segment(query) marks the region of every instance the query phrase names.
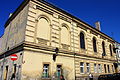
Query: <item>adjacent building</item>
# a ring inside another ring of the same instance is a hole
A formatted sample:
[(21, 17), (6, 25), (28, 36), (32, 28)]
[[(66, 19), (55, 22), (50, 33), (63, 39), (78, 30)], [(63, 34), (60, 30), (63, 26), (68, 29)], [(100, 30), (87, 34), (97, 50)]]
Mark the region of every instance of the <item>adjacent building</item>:
[(117, 62), (116, 67), (119, 69), (117, 69), (120, 74), (120, 43), (116, 42), (115, 43), (114, 48), (115, 46), (114, 51), (116, 52), (116, 56)]
[[(15, 76), (15, 80), (50, 80), (53, 78), (59, 80), (60, 75), (64, 75), (65, 79), (68, 80), (82, 80), (86, 79), (87, 80), (88, 78), (89, 73), (92, 73), (95, 80), (101, 74), (110, 74), (114, 73), (118, 70), (117, 69), (114, 64), (117, 63), (116, 59), (116, 55), (113, 50), (113, 46), (115, 42), (113, 39), (100, 31), (100, 25), (98, 21), (96, 24), (96, 28), (93, 27), (85, 22), (84, 22), (76, 17), (49, 3), (43, 0), (24, 0), (23, 2), (16, 10), (7, 21), (5, 25), (5, 31), (3, 36), (1, 37), (0, 42), (1, 42), (0, 47), (0, 80), (9, 80)], [(18, 59), (14, 61), (12, 60), (11, 59), (11, 55), (16, 53), (17, 57), (12, 57)], [(56, 60), (54, 61), (53, 59), (53, 55), (56, 54), (57, 52)]]

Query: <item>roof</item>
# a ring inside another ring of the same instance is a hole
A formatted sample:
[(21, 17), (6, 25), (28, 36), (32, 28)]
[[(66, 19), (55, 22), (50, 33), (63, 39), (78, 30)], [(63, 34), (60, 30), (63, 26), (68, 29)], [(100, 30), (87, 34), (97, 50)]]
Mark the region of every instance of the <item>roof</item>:
[[(100, 31), (95, 28), (87, 23), (83, 21), (69, 13), (57, 7), (52, 4), (47, 2), (48, 1), (42, 0), (36, 0), (48, 6), (61, 12), (79, 21), (87, 25), (91, 28), (104, 35), (108, 37), (112, 40), (115, 41), (112, 39), (113, 38)], [(12, 15), (6, 22), (4, 27), (6, 28), (7, 26), (16, 16), (27, 4), (30, 0), (26, 0), (24, 0), (21, 4), (15, 11)], [(35, 1), (33, 0), (31, 0), (31, 1)]]

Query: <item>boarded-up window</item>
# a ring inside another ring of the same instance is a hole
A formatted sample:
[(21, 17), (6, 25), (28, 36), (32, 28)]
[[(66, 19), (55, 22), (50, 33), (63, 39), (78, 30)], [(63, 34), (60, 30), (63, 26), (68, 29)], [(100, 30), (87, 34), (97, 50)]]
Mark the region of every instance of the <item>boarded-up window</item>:
[(62, 44), (66, 44), (69, 45), (70, 44), (69, 31), (67, 27), (68, 26), (63, 25), (65, 26), (62, 26), (61, 31), (61, 42)]
[(40, 18), (37, 25), (37, 38), (41, 38), (47, 40), (51, 39), (50, 38), (50, 30), (49, 21), (45, 18)]

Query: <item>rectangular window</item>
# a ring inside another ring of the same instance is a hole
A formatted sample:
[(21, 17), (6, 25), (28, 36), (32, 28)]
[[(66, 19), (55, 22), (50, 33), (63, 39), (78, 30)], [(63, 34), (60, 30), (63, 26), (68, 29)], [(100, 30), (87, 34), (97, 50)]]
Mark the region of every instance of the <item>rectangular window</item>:
[(114, 73), (114, 66), (112, 64), (112, 70)]
[(57, 65), (57, 77), (61, 77), (60, 76), (62, 73), (62, 66), (61, 65)]
[(48, 78), (49, 76), (49, 64), (44, 64), (43, 67), (43, 78)]
[(80, 62), (80, 73), (84, 73), (84, 63), (82, 62)]
[(94, 64), (94, 72), (97, 73), (97, 66), (98, 65)]
[(98, 73), (101, 73), (102, 71), (102, 69), (101, 64), (98, 64)]
[(110, 73), (110, 69), (109, 65), (107, 65), (108, 69), (108, 73)]
[(86, 64), (87, 73), (91, 72), (90, 71), (90, 65), (91, 64), (87, 63)]
[(106, 66), (106, 64), (104, 64), (104, 69), (106, 74), (107, 73)]

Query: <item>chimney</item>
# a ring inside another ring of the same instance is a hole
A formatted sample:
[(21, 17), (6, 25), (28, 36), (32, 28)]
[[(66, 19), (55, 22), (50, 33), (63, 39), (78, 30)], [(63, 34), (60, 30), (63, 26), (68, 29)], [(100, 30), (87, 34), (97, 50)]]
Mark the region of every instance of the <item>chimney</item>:
[(97, 30), (101, 31), (100, 22), (98, 20), (95, 24)]

